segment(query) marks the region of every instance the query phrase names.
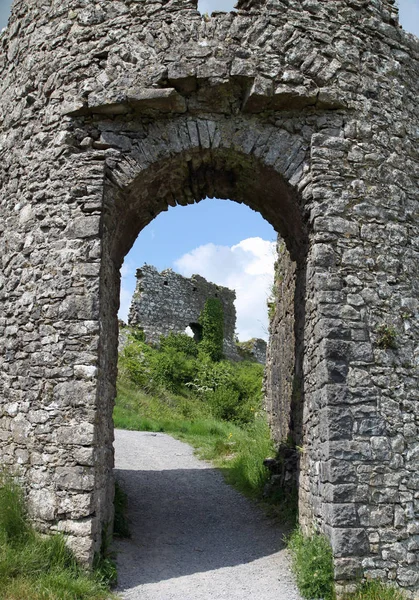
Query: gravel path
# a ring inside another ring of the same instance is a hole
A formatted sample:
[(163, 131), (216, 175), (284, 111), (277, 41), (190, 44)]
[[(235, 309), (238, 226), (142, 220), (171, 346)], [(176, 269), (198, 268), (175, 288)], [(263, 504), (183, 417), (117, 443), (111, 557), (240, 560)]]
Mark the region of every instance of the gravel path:
[(224, 482), (222, 475), (209, 464), (196, 458), (191, 447), (164, 434), (116, 430), (115, 434), (116, 476), (129, 498), (129, 517), (132, 540), (117, 541), (119, 583), (117, 592), (126, 600), (301, 600), (289, 569), (288, 559), (282, 543), (283, 531), (275, 525), (253, 504)]

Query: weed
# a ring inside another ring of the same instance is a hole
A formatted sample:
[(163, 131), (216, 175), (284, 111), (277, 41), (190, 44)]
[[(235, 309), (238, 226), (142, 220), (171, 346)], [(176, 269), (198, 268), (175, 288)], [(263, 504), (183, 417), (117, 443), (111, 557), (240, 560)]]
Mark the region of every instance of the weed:
[(323, 535), (315, 533), (306, 537), (298, 527), (291, 535), (288, 540), (288, 547), (291, 553), (292, 561), (292, 569), (295, 574), (298, 587), (303, 598), (330, 600), (335, 600), (334, 583), (334, 575), (332, 551), (329, 543)]
[(394, 326), (383, 323), (377, 327), (377, 332), (378, 336), (377, 343), (378, 347), (385, 349), (393, 349), (397, 348), (396, 340), (397, 338), (397, 334), (396, 330)]

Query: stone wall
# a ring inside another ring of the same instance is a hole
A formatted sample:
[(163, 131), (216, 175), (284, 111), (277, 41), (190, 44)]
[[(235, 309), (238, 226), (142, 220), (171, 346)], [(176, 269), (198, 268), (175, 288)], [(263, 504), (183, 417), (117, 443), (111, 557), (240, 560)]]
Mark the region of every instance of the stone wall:
[(270, 307), (269, 340), (267, 351), (264, 385), (265, 395), (265, 405), (273, 438), (277, 446), (284, 444), (301, 445), (301, 440), (296, 431), (297, 427), (293, 419), (297, 417), (296, 410), (292, 410), (292, 403), (301, 393), (300, 389), (301, 383), (298, 379), (295, 368), (296, 358), (295, 323), (295, 309), (296, 265), (290, 258), (283, 241), (279, 238), (277, 246), (277, 260), (275, 264), (275, 270), (273, 296), (273, 303)]
[[(32, 513), (40, 528), (66, 531), (79, 556), (88, 562), (99, 547), (102, 528), (112, 517), (112, 405), (115, 388), (119, 268), (139, 232), (161, 211), (208, 197), (229, 198), (258, 210), (283, 237), (295, 273), (294, 324), (291, 315), (282, 321), (294, 335), (294, 379), (300, 385), (297, 406), (286, 398), (272, 399), (276, 406), (291, 406), (281, 430), (301, 439), (300, 480), (301, 522), (306, 529), (315, 523), (331, 540), (339, 586), (363, 574), (390, 579), (416, 597), (419, 586), (418, 391), (419, 387), (418, 246), (419, 155), (418, 147), (419, 41), (400, 29), (392, 0), (271, 0), (243, 3), (237, 12), (202, 18), (192, 0), (143, 1), (125, 0), (15, 0), (8, 30), (0, 38), (0, 442), (2, 462), (24, 474)], [(395, 348), (383, 345), (382, 327), (396, 330)]]
[[(224, 355), (231, 360), (238, 360), (235, 343), (236, 312), (234, 302), (236, 295), (233, 290), (208, 282), (202, 276), (194, 275), (189, 279), (169, 269), (159, 273), (153, 266), (145, 265), (136, 271), (137, 283), (130, 307), (128, 325), (141, 328), (144, 332), (148, 343), (158, 344), (162, 335), (166, 336), (172, 333), (184, 333), (187, 327), (191, 327), (192, 331), (200, 329), (199, 322), (201, 313), (205, 306), (206, 300), (210, 298), (218, 298), (222, 304), (224, 317), (224, 340), (223, 345)], [(200, 338), (197, 331), (197, 342)]]

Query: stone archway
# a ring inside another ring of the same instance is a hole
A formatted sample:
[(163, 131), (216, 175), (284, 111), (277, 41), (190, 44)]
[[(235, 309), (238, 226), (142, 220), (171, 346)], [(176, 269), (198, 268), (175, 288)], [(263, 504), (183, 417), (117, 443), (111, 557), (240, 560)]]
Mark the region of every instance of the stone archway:
[[(289, 255), (285, 254), (286, 293), (282, 297), (285, 318), (278, 323), (277, 339), (291, 331), (293, 350), (276, 368), (294, 369), (293, 403), (286, 385), (272, 403), (272, 416), (280, 405), (281, 416), (272, 418), (278, 441), (291, 429), (301, 440), (300, 515), (302, 525), (320, 527), (332, 542), (338, 583), (343, 584), (364, 573), (391, 579), (414, 594), (419, 585), (417, 480), (418, 293), (416, 104), (418, 73), (418, 41), (399, 30), (393, 0), (371, 2), (313, 1), (243, 3), (238, 13), (201, 18), (192, 0), (169, 0), (156, 9), (152, 2), (54, 2), (41, 10), (35, 0), (15, 0), (9, 30), (1, 36), (0, 91), (1, 274), (0, 357), (0, 441), (4, 463), (20, 469), (26, 477), (32, 514), (42, 528), (64, 530), (81, 558), (89, 562), (111, 513), (112, 426), (110, 417), (114, 390), (119, 265), (140, 229), (169, 204), (198, 201), (206, 195), (234, 199), (260, 211), (284, 238)], [(383, 333), (393, 336), (395, 350), (385, 342)], [(281, 351), (272, 345), (274, 363)]]

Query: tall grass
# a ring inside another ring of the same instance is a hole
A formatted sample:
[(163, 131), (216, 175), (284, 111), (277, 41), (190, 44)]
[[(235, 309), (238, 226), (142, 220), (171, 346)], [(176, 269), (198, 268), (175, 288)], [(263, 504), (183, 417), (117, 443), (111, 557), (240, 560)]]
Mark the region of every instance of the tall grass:
[(315, 534), (306, 537), (298, 527), (288, 539), (288, 548), (291, 552), (292, 564), (292, 569), (296, 577), (297, 585), (302, 596), (307, 599), (314, 600), (320, 599), (325, 600), (335, 600), (334, 583), (334, 572), (332, 551), (329, 543), (323, 535)]
[(22, 492), (17, 484), (8, 475), (0, 474), (0, 599), (8, 600), (104, 600), (112, 597), (107, 584), (100, 575), (85, 571), (77, 562), (72, 552), (66, 547), (65, 538), (61, 535), (42, 537), (31, 526), (27, 518)]

